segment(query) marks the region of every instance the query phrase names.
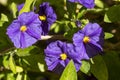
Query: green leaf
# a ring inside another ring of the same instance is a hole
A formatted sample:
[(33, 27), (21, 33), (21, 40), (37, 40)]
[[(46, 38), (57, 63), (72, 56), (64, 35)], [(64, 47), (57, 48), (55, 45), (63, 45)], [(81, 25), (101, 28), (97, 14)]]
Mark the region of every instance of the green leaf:
[(63, 72), (61, 78), (60, 76), (60, 80), (77, 80), (77, 74), (76, 69), (72, 60), (71, 60), (66, 67)]
[(74, 18), (75, 13), (77, 5), (68, 1), (66, 2), (67, 10), (69, 13), (69, 18)]
[(22, 80), (29, 80), (26, 73), (24, 75), (24, 79)]
[(8, 17), (4, 14), (2, 12), (0, 21), (4, 21), (8, 22)]
[(16, 80), (22, 80), (22, 74), (18, 73), (17, 78), (16, 76)]
[(13, 73), (16, 74), (16, 66), (12, 55), (10, 55), (9, 62), (9, 66)]
[(108, 39), (114, 37), (114, 35), (110, 33), (105, 32), (105, 39)]
[(4, 56), (3, 59), (3, 64), (6, 69), (9, 69), (9, 63), (8, 56)]
[(94, 62), (94, 64), (91, 64), (91, 68), (90, 72), (98, 79), (96, 80), (108, 80), (108, 72), (107, 67), (103, 59), (100, 55), (98, 55), (93, 58)]
[(0, 20), (0, 27), (2, 27), (5, 22), (8, 22), (8, 17), (4, 14), (2, 12)]
[(95, 2), (96, 6), (100, 8), (104, 8), (104, 2), (103, 4), (102, 0), (95, 0)]
[(74, 34), (75, 33), (79, 30), (78, 28), (74, 28), (68, 31), (64, 34), (65, 38), (66, 38), (71, 41)]
[(30, 53), (37, 53), (39, 49), (35, 46), (30, 46), (30, 47), (22, 49), (18, 49), (17, 53), (16, 54), (21, 57), (24, 56), (28, 56), (32, 54)]
[(5, 76), (6, 79), (4, 80), (16, 80), (13, 73), (7, 73), (6, 78)]
[(4, 79), (2, 78), (6, 76), (5, 75), (4, 73), (0, 73), (0, 80)]
[(44, 56), (41, 52), (41, 54), (33, 54), (35, 53), (31, 54), (32, 55), (28, 56), (22, 58), (28, 62), (27, 64), (24, 62), (22, 62), (23, 66), (27, 68), (26, 69), (30, 71), (34, 71), (39, 72), (37, 71), (42, 72), (46, 72), (44, 71), (48, 68), (47, 67), (44, 60)]
[(16, 3), (12, 2), (10, 6), (10, 10), (11, 9), (13, 14), (13, 18), (16, 18), (16, 14), (18, 10), (17, 11), (17, 7)]
[(31, 47), (23, 49), (19, 49), (17, 53), (17, 55), (21, 57), (22, 61), (21, 60), (21, 64), (24, 64), (22, 66), (26, 68), (27, 70), (34, 71), (39, 71), (44, 72), (47, 68), (45, 63), (44, 58), (43, 50), (38, 48), (39, 47), (33, 46), (31, 46)]
[(83, 7), (84, 8), (81, 8), (79, 13), (77, 15), (77, 19), (79, 19), (84, 16), (87, 10), (87, 9)]
[(39, 62), (38, 63), (38, 67), (41, 72), (45, 72), (45, 65)]
[(24, 75), (24, 79), (22, 80), (29, 80), (29, 79), (26, 73)]
[(19, 72), (23, 72), (23, 68), (19, 66), (16, 66), (16, 72), (21, 73)]
[(21, 10), (20, 10), (19, 14), (23, 13), (24, 12), (29, 12), (30, 10), (30, 8), (32, 4), (34, 1), (35, 0), (26, 0), (25, 3), (25, 4)]
[(115, 5), (110, 8), (108, 10), (105, 14), (104, 19), (104, 21), (109, 23), (113, 22), (120, 21), (120, 5)]
[(90, 63), (87, 61), (82, 61), (82, 66), (81, 64), (80, 71), (81, 71), (86, 74), (89, 72), (90, 68)]
[(111, 50), (113, 51), (108, 50), (110, 51), (106, 52), (104, 56), (103, 57), (103, 58), (106, 63), (108, 69), (109, 75), (109, 80), (120, 80), (120, 51), (115, 51)]

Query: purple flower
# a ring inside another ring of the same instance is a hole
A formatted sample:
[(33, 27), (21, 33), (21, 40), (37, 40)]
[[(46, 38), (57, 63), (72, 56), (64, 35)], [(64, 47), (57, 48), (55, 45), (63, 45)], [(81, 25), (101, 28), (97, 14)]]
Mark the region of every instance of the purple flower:
[(88, 9), (94, 8), (95, 5), (94, 0), (68, 0), (71, 2), (77, 2), (81, 4), (87, 8), (90, 8)]
[(85, 53), (86, 51), (85, 58), (85, 59), (89, 58), (88, 59), (96, 55), (98, 54), (96, 53), (100, 53), (103, 49), (102, 48), (104, 40), (104, 34), (101, 27), (96, 23), (91, 24), (93, 23), (88, 23), (83, 29), (74, 34), (73, 39), (73, 43), (78, 47), (84, 46), (83, 47), (82, 51), (83, 50)]
[(46, 56), (45, 59), (46, 63), (48, 67), (48, 70), (55, 71), (56, 70), (60, 72), (62, 71), (69, 62), (71, 59), (72, 59), (76, 68), (76, 72), (77, 71), (80, 69), (81, 63), (81, 59), (83, 59), (84, 55), (85, 52), (82, 52), (82, 46), (78, 48), (79, 47), (76, 47), (72, 44), (68, 43), (68, 44), (64, 42), (58, 41), (50, 43), (44, 51)]
[(19, 11), (23, 8), (24, 4), (24, 3), (21, 4), (17, 6), (18, 11)]
[(81, 22), (79, 20), (75, 20), (77, 21), (75, 22), (77, 27), (81, 27)]
[(11, 24), (7, 29), (7, 34), (11, 40), (14, 44), (15, 47), (20, 48), (25, 48), (32, 45), (33, 44), (38, 40), (41, 38), (41, 34), (42, 30), (40, 24), (41, 26), (41, 21), (39, 20), (38, 15), (33, 12), (29, 12), (27, 13), (23, 13), (17, 17), (19, 18), (15, 20), (11, 23)]
[(41, 4), (39, 10), (38, 15), (39, 13), (39, 18), (42, 22), (41, 27), (42, 25), (42, 32), (43, 30), (42, 34), (44, 35), (48, 34), (48, 32), (50, 28), (50, 26), (56, 21), (56, 17), (57, 18), (55, 13), (53, 9), (49, 4), (48, 2), (45, 2)]

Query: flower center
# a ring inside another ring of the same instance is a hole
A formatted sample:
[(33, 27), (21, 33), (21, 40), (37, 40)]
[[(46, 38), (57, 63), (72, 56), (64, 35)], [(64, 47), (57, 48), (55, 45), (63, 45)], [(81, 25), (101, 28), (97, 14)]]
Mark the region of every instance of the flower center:
[(63, 54), (60, 54), (60, 58), (63, 60), (66, 60), (67, 59), (67, 55), (65, 53), (61, 53)]
[(46, 19), (46, 16), (44, 15), (40, 16), (39, 15), (39, 19), (43, 21), (47, 20)]
[(90, 42), (90, 38), (87, 36), (85, 36), (83, 40), (84, 43), (86, 43)]
[(20, 31), (25, 32), (27, 29), (27, 27), (25, 26), (21, 26), (20, 29)]

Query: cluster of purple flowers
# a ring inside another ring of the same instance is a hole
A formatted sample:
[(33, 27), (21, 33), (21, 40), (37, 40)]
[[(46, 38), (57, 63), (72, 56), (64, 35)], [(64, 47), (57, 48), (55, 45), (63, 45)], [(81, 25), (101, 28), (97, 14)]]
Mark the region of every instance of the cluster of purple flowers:
[[(72, 61), (73, 59), (74, 64), (76, 68), (76, 71), (79, 71), (81, 64), (81, 60), (88, 60), (102, 51), (102, 47), (104, 39), (104, 35), (101, 27), (96, 23), (88, 23), (83, 29), (78, 31), (78, 32), (73, 35), (73, 44), (71, 43), (67, 43), (59, 41), (53, 42), (49, 44), (45, 50), (46, 57), (45, 58), (46, 64), (47, 62), (48, 69), (52, 71), (52, 70), (56, 70), (56, 68), (61, 66), (61, 67), (65, 67), (71, 59)], [(65, 69), (63, 68), (60, 70)]]
[(85, 7), (91, 9), (92, 7), (93, 9), (95, 5), (94, 0), (69, 0), (67, 1), (73, 2), (77, 2), (81, 4)]
[[(49, 70), (53, 71), (57, 69), (55, 68), (60, 68), (64, 69), (64, 67), (68, 64), (70, 60), (73, 60), (74, 64), (76, 68), (76, 71), (79, 71), (81, 64), (81, 60), (88, 60), (102, 51), (102, 47), (104, 39), (104, 35), (101, 27), (96, 23), (88, 23), (84, 28), (73, 35), (73, 43), (68, 43), (60, 41), (59, 40), (54, 42), (50, 43), (44, 51), (45, 53), (45, 60)], [(33, 12), (26, 12), (19, 15), (17, 19), (13, 21), (11, 25), (7, 28), (7, 34), (11, 40), (14, 44), (15, 47), (20, 48), (24, 48), (28, 47), (32, 45), (36, 42), (41, 39), (41, 35), (45, 35), (49, 33), (50, 27), (56, 20), (56, 15), (54, 11), (50, 5), (46, 2), (44, 2), (44, 3), (40, 5), (39, 10), (37, 14)], [(68, 0), (71, 2), (78, 2), (87, 8), (93, 8), (94, 6), (94, 0)], [(18, 6), (18, 10), (19, 12), (24, 5), (24, 4), (22, 4)], [(75, 24), (79, 24), (80, 27), (81, 23), (78, 22)]]
[[(56, 15), (52, 8), (49, 4), (48, 2), (44, 2), (44, 3), (40, 5), (40, 9), (38, 13), (39, 14), (37, 14), (33, 12), (25, 12), (18, 16), (18, 18), (12, 22), (12, 23), (7, 29), (7, 34), (11, 40), (14, 44), (15, 47), (20, 48), (25, 48), (30, 46), (36, 42), (37, 41), (41, 39), (41, 35), (45, 35), (49, 33), (48, 32), (50, 28), (50, 27), (56, 20)], [(18, 6), (18, 11), (22, 10), (21, 9), (24, 5), (25, 4), (22, 4)]]

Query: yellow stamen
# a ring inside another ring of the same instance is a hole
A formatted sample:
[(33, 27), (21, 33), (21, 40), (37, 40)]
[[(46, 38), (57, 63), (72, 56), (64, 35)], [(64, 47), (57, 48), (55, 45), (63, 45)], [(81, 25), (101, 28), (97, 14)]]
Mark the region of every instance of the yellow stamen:
[(27, 27), (25, 26), (21, 26), (20, 29), (20, 31), (25, 32), (27, 29)]
[(90, 38), (87, 36), (85, 36), (83, 40), (84, 43), (86, 43), (90, 42)]
[(60, 58), (63, 60), (66, 60), (67, 59), (67, 55), (65, 53), (61, 53), (63, 54), (60, 54)]
[(43, 21), (47, 20), (46, 19), (46, 16), (44, 15), (40, 16), (39, 15), (39, 19)]

